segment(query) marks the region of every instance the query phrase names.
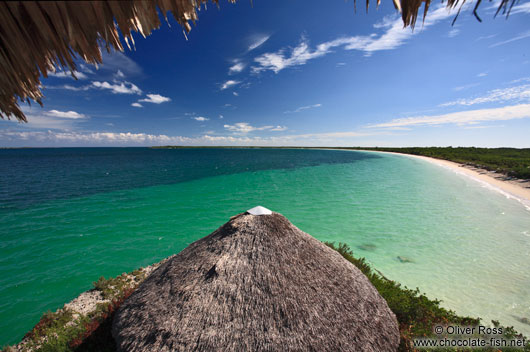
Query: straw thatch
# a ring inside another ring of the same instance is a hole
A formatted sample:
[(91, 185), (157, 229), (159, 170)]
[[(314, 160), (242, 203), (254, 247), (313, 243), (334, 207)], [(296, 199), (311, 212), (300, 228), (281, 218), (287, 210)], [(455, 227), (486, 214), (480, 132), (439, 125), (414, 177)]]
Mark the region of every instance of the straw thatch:
[(399, 332), (396, 319), (384, 300), (364, 275), (338, 253), (297, 228), (281, 215), (274, 212), (270, 215), (240, 214), (208, 236), (192, 244), (156, 270), (119, 308), (113, 322), (112, 332), (119, 351), (395, 351), (399, 343)]
[[(123, 46), (120, 40), (120, 31), (129, 47), (129, 41), (134, 42), (132, 35), (133, 30), (140, 33), (145, 37), (161, 25), (157, 8), (167, 21), (167, 12), (171, 12), (180, 25), (188, 32), (191, 28), (189, 21), (197, 21), (197, 10), (209, 0), (123, 0), (119, 1), (0, 1), (0, 118), (9, 118), (13, 116), (20, 121), (27, 121), (18, 104), (18, 100), (30, 102), (31, 99), (41, 104), (40, 75), (47, 77), (47, 72), (53, 72), (58, 67), (66, 67), (75, 76), (76, 67), (74, 60), (77, 54), (88, 63), (96, 64), (102, 62), (100, 47), (123, 51)], [(393, 0), (395, 8), (402, 12), (404, 26), (414, 25), (421, 5), (425, 2), (424, 17), (427, 13), (431, 0)], [(502, 0), (497, 12), (503, 11), (508, 15), (511, 8), (518, 0)], [(447, 6), (453, 8), (463, 4), (467, 0), (447, 0)], [(476, 11), (482, 0), (478, 0), (474, 12), (475, 16), (480, 20)], [(366, 0), (366, 9), (369, 5), (369, 0)], [(233, 3), (237, 0), (226, 0)], [(217, 4), (217, 0), (210, 0)]]

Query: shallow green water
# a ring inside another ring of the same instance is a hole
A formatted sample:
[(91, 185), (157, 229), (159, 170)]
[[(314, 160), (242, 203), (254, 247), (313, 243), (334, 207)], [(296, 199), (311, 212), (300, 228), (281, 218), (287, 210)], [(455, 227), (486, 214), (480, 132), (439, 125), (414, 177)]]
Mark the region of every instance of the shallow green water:
[[(306, 151), (300, 154), (268, 150), (265, 159), (284, 158), (291, 160), (261, 168), (240, 164), (251, 161), (237, 161), (235, 168), (217, 174), (208, 168), (201, 174), (168, 182), (162, 178), (139, 185), (132, 182), (100, 190), (54, 197), (42, 197), (39, 201), (23, 202), (24, 196), (4, 197), (0, 219), (0, 345), (17, 341), (36, 323), (43, 311), (54, 310), (86, 289), (101, 275), (112, 276), (155, 262), (184, 248), (191, 242), (208, 234), (227, 221), (229, 217), (257, 205), (262, 205), (285, 215), (297, 226), (320, 240), (350, 243), (356, 255), (365, 257), (386, 276), (413, 288), (418, 287), (430, 297), (443, 300), (443, 305), (463, 314), (498, 320), (530, 335), (530, 326), (519, 321), (530, 316), (530, 212), (518, 202), (484, 187), (480, 183), (435, 165), (401, 156), (339, 151)], [(329, 155), (334, 162), (324, 162), (321, 155)], [(402, 263), (397, 256), (409, 258), (412, 263)], [(249, 151), (248, 158), (256, 159), (255, 151)], [(130, 168), (123, 168), (124, 173), (132, 172)], [(0, 185), (7, 187), (5, 178)], [(2, 194), (13, 195), (4, 189)]]

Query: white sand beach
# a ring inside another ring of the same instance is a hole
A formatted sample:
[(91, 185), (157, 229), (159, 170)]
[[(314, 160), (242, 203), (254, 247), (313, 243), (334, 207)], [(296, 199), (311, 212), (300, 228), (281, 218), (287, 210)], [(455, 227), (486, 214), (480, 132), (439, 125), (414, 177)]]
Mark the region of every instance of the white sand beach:
[(445, 160), (422, 156), (408, 154), (388, 152), (382, 152), (385, 153), (401, 155), (408, 157), (417, 158), (452, 170), (457, 173), (465, 175), (481, 183), (494, 190), (502, 193), (509, 198), (513, 198), (519, 201), (530, 211), (530, 181), (507, 177), (506, 175), (467, 165)]

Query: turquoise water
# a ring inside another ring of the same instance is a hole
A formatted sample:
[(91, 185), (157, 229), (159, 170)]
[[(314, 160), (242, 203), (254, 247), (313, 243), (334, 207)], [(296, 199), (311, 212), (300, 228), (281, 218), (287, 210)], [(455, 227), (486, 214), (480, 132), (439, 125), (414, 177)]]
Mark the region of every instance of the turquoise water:
[[(430, 297), (441, 299), (444, 305), (460, 314), (498, 320), (530, 335), (530, 326), (519, 321), (530, 316), (530, 212), (518, 202), (484, 187), (478, 182), (426, 162), (401, 156), (348, 151), (288, 150), (155, 150), (135, 148), (131, 149), (70, 149), (15, 151), (0, 151), (0, 160), (4, 171), (0, 181), (0, 345), (17, 342), (37, 321), (44, 311), (56, 309), (85, 290), (100, 276), (113, 276), (157, 261), (181, 250), (191, 242), (210, 233), (234, 215), (259, 204), (284, 214), (297, 226), (320, 240), (349, 243), (357, 256), (364, 256), (386, 276), (413, 288), (418, 287)], [(409, 258), (411, 263), (402, 263), (397, 256)]]

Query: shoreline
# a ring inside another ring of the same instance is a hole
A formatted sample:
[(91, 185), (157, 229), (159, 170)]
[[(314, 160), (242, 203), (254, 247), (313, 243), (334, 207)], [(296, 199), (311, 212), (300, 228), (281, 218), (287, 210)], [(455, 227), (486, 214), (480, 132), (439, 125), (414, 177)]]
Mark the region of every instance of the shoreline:
[(464, 164), (462, 164), (451, 161), (424, 156), (402, 153), (381, 151), (361, 150), (359, 151), (381, 153), (403, 156), (422, 160), (450, 170), (458, 174), (463, 175), (483, 184), (487, 188), (500, 193), (507, 197), (518, 201), (530, 211), (530, 181), (510, 177), (503, 174), (494, 172)]

